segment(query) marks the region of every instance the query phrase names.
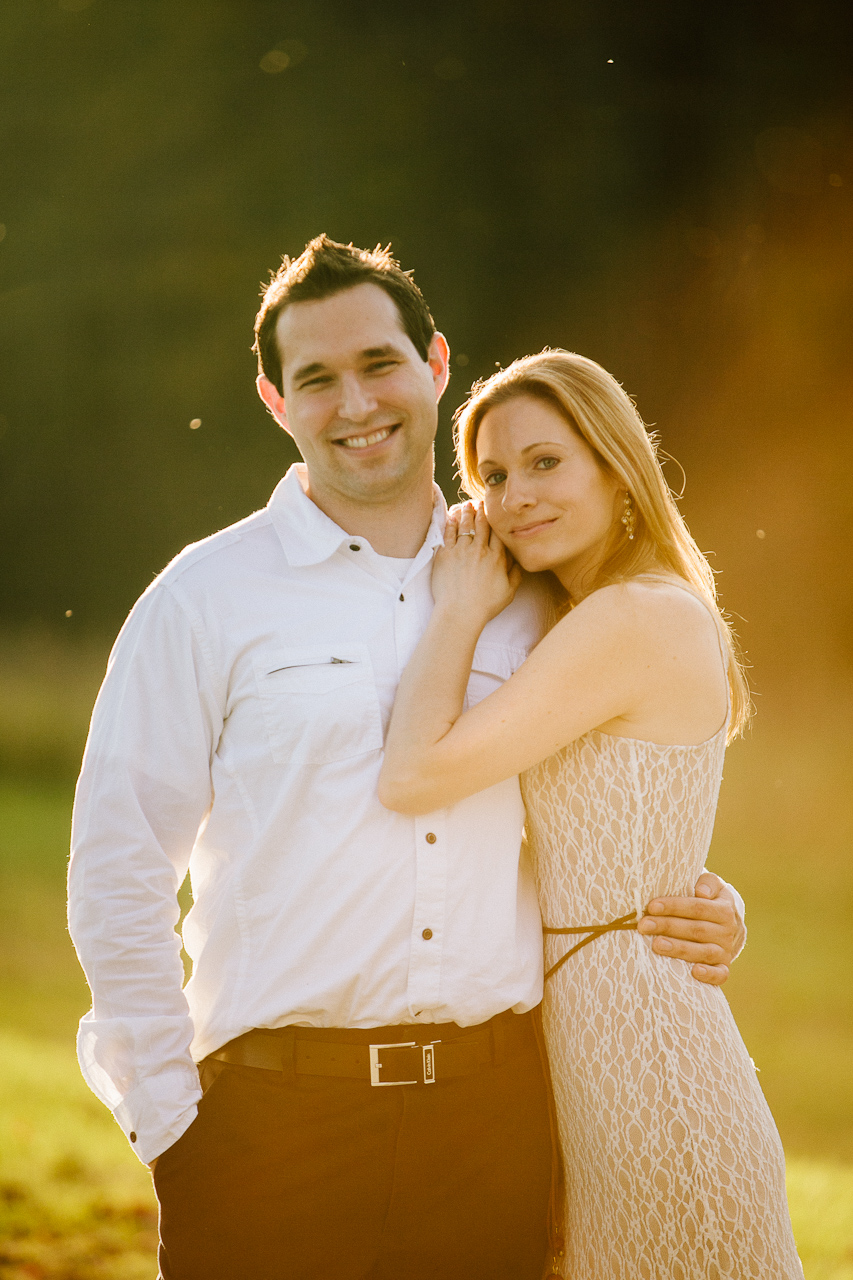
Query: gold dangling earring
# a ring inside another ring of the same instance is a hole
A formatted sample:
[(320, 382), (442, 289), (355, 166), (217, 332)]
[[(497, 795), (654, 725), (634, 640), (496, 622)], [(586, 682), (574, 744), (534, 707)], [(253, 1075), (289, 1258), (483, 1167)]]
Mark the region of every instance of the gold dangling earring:
[(626, 491), (624, 501), (624, 510), (621, 519), (629, 540), (633, 541), (636, 519), (635, 513), (630, 493)]

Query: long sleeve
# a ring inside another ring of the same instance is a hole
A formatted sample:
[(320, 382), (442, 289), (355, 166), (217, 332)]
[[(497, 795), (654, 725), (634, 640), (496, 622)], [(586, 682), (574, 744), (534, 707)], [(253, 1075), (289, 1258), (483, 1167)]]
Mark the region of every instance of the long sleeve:
[(75, 801), (69, 874), (69, 926), (92, 993), (93, 1007), (80, 1023), (77, 1052), (86, 1082), (113, 1113), (145, 1164), (177, 1140), (194, 1119), (200, 1090), (197, 1070), (189, 1051), (194, 1032), (182, 986), (177, 891), (185, 875), (196, 836), (212, 803), (210, 768), (222, 728), (224, 693), (216, 684), (200, 620), (189, 616), (162, 583), (141, 597), (119, 636), (96, 704)]

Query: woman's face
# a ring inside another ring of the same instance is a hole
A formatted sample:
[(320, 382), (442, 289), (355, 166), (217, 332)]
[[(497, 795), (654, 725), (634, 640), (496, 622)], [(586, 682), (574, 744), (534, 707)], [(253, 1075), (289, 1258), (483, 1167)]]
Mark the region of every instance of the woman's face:
[(477, 436), (478, 469), (485, 488), (485, 510), (490, 524), (522, 567), (529, 572), (552, 570), (569, 592), (580, 587), (582, 578), (601, 564), (611, 530), (621, 514), (625, 488), (601, 466), (590, 448), (554, 407), (537, 397), (521, 394), (485, 412)]

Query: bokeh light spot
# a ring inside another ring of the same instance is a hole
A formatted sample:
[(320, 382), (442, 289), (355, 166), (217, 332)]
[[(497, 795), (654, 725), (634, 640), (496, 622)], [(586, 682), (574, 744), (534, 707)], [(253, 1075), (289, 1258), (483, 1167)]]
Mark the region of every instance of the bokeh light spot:
[(68, 608), (65, 612), (64, 617), (69, 618), (73, 616), (73, 610), (69, 609)]
[(434, 72), (437, 77), (445, 81), (452, 81), (462, 79), (466, 73), (466, 66), (459, 58), (452, 56), (447, 56), (439, 61), (434, 68)]
[(269, 74), (275, 74), (284, 70), (290, 65), (290, 59), (288, 55), (280, 50), (275, 49), (268, 52), (260, 61), (260, 68), (265, 72)]
[(761, 529), (756, 529), (756, 537), (760, 540), (764, 540), (766, 536), (765, 530)]
[(461, 353), (455, 357), (456, 364), (462, 367), (466, 367), (469, 363), (469, 358), (467, 354)]
[(293, 67), (304, 61), (308, 54), (308, 49), (304, 42), (298, 39), (292, 38), (280, 42), (262, 57), (259, 64), (261, 69), (268, 74), (276, 74)]
[(191, 430), (196, 430), (201, 427), (203, 421), (199, 418), (193, 418), (188, 425)]
[(840, 174), (836, 173), (830, 173), (828, 179), (831, 186), (840, 187), (843, 185), (843, 180)]

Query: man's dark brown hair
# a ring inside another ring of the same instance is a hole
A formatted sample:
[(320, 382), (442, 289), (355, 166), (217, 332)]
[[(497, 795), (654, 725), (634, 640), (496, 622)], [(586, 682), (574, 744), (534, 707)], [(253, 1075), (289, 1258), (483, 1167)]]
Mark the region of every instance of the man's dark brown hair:
[(264, 290), (260, 309), (256, 317), (254, 350), (258, 357), (259, 371), (283, 393), (281, 355), (276, 335), (278, 317), (286, 306), (296, 302), (321, 300), (363, 283), (375, 283), (388, 294), (396, 306), (403, 328), (423, 360), (427, 361), (429, 345), (435, 332), (435, 324), (424, 299), (410, 272), (403, 271), (390, 252), (390, 245), (383, 249), (379, 246), (371, 251), (337, 243), (324, 234), (311, 240), (298, 258), (292, 260), (286, 256)]

